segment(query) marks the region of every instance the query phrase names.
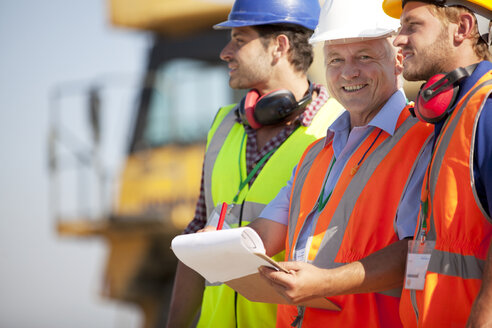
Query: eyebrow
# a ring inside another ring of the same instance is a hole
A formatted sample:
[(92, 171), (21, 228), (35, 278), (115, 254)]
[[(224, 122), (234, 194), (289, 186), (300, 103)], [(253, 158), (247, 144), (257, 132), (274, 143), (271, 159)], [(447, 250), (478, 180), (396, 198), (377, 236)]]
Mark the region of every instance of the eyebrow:
[(403, 23), (407, 23), (412, 20), (419, 22), (424, 20), (421, 18), (416, 17), (415, 15), (410, 14), (404, 17), (404, 18), (400, 20), (402, 24)]
[[(370, 53), (375, 51), (374, 49), (367, 47), (368, 48), (363, 48), (359, 50), (358, 50), (354, 53), (357, 55), (361, 53), (365, 53), (369, 52)], [(325, 52), (326, 57), (337, 56), (341, 56), (341, 54), (337, 51), (332, 51), (330, 52)]]

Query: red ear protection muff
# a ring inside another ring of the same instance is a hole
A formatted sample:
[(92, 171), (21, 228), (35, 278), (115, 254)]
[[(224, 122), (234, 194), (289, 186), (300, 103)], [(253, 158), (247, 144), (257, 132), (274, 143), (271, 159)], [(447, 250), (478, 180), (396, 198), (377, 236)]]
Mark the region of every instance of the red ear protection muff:
[[(260, 97), (258, 91), (253, 89), (249, 91), (246, 95), (241, 101), (239, 108), (239, 114), (242, 119), (243, 123), (247, 124), (254, 129), (259, 129), (262, 125), (255, 120), (254, 115), (255, 107)], [(241, 116), (241, 114), (242, 113), (245, 115)]]
[(476, 64), (463, 68), (461, 67), (446, 74), (439, 74), (435, 75), (422, 85), (417, 97), (415, 108), (411, 113), (422, 121), (430, 123), (436, 123), (450, 113), (450, 111), (453, 107), (459, 91), (459, 83), (466, 77), (470, 76), (476, 67)]
[(310, 84), (308, 92), (300, 101), (296, 101), (295, 97), (289, 90), (281, 89), (270, 92), (260, 97), (258, 91), (254, 90), (250, 90), (247, 94), (241, 101), (239, 106), (237, 112), (243, 123), (250, 126), (255, 129), (257, 129), (265, 125), (274, 125), (283, 121), (293, 112), (299, 109), (303, 110), (311, 101), (312, 97), (312, 91), (313, 87), (311, 83)]

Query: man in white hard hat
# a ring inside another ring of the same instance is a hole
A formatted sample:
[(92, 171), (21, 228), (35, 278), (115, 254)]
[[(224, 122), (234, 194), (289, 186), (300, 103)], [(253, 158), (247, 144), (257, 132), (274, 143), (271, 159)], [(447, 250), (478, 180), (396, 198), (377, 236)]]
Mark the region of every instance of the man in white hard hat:
[[(217, 29), (230, 29), (231, 39), (221, 52), (220, 58), (228, 63), (231, 88), (248, 90), (247, 94), (239, 104), (233, 104), (220, 108), (209, 131), (202, 175), (202, 186), (194, 217), (184, 232), (193, 233), (212, 223), (216, 212), (225, 201), (229, 206), (224, 224), (233, 227), (244, 226), (257, 217), (266, 204), (272, 200), (289, 178), (292, 170), (307, 146), (315, 140), (325, 135), (327, 128), (343, 109), (335, 101), (328, 98), (326, 88), (308, 82), (307, 71), (313, 59), (313, 50), (308, 41), (318, 21), (320, 9), (318, 0), (236, 0), (227, 20), (213, 27)], [(200, 309), (198, 327), (229, 328), (272, 327), (275, 323), (277, 305), (251, 302), (224, 284), (210, 284), (196, 272), (179, 262), (176, 274), (167, 327), (189, 327)]]
[(402, 57), (391, 44), (391, 39), (399, 25), (397, 20), (386, 17), (381, 9), (380, 0), (334, 0), (325, 2), (316, 30), (310, 42), (324, 42), (327, 86), (330, 94), (342, 104), (346, 110), (329, 128), (326, 137), (312, 144), (306, 151), (297, 166), (290, 181), (251, 225), (263, 239), (267, 253), (273, 254), (286, 246), (286, 262), (281, 263), (290, 273), (278, 272), (263, 266), (259, 271), (286, 299), (295, 304), (317, 297), (326, 297), (341, 308), (340, 312), (293, 305), (279, 305), (277, 316), (277, 327), (401, 327), (398, 310), (408, 238), (413, 236), (418, 213), (420, 189), (430, 152), (427, 141), (432, 133), (430, 125), (422, 123), (410, 115), (405, 95), (399, 84), (399, 79), (402, 69)]
[(492, 42), (492, 0), (386, 0), (382, 5), (385, 12), (392, 17), (401, 18), (401, 29), (393, 44), (401, 48), (405, 57), (403, 75), (409, 80), (426, 80), (416, 101), (415, 114), (421, 119), (435, 125), (435, 143), (431, 161), (422, 190), (422, 206), (419, 215), (418, 231), (415, 235), (420, 248), (429, 248), (428, 267), (420, 272), (421, 284), (412, 284), (414, 267), (409, 258), (400, 309), (402, 321), (406, 327), (492, 327), (492, 128), (492, 55), (489, 47)]

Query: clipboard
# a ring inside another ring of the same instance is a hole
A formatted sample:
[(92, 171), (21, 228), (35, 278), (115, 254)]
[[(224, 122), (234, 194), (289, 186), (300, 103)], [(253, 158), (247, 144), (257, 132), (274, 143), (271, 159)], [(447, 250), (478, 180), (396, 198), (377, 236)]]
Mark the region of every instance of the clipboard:
[(277, 270), (289, 273), (274, 260), (266, 255), (262, 240), (254, 230), (248, 227), (223, 230), (176, 236), (173, 240), (171, 248), (180, 261), (197, 272), (212, 283), (221, 282), (232, 288), (249, 300), (255, 302), (281, 304), (300, 305), (337, 311), (342, 309), (326, 298), (320, 297), (298, 304), (290, 303), (281, 295), (264, 279), (259, 275), (258, 266), (267, 266)]

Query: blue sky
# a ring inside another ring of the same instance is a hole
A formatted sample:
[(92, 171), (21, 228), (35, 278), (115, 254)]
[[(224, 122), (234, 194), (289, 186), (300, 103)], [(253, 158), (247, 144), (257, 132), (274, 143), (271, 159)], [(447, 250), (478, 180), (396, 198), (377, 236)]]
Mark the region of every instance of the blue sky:
[(0, 327), (139, 327), (141, 318), (135, 309), (104, 300), (99, 296), (107, 249), (102, 240), (81, 240), (61, 238), (56, 234), (54, 222), (49, 213), (49, 185), (47, 165), (47, 142), (49, 118), (49, 95), (53, 88), (68, 81), (89, 81), (110, 74), (138, 74), (144, 66), (150, 39), (146, 33), (111, 27), (108, 17), (107, 0), (49, 0), (39, 1), (17, 0), (0, 0), (0, 147), (2, 151), (0, 161)]

